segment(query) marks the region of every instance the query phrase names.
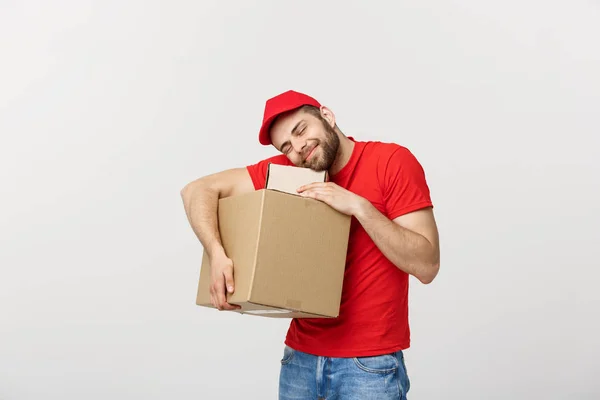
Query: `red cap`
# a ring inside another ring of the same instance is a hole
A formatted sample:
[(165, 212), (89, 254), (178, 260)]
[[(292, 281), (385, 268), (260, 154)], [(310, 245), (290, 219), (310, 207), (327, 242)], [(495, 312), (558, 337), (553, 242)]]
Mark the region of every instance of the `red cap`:
[(320, 108), (321, 104), (313, 98), (307, 95), (291, 90), (289, 90), (274, 97), (266, 101), (262, 125), (259, 132), (259, 142), (264, 145), (270, 145), (271, 141), (269, 131), (272, 122), (277, 116), (285, 112), (290, 111), (305, 105), (311, 105)]

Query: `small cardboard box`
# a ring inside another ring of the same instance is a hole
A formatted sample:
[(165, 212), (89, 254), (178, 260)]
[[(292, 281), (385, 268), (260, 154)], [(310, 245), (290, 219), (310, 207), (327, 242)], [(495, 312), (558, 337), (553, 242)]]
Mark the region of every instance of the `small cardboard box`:
[[(245, 194), (219, 199), (218, 218), (221, 237), (225, 253), (233, 260), (235, 289), (234, 293), (227, 296), (228, 302), (242, 306), (238, 313), (281, 318), (318, 318), (337, 317), (339, 313), (351, 219), (320, 201), (299, 196), (295, 190), (303, 184), (326, 180), (326, 172), (319, 173), (305, 168), (269, 164), (266, 188)], [(213, 307), (210, 301), (210, 264), (205, 251), (202, 260), (196, 303), (201, 306)]]

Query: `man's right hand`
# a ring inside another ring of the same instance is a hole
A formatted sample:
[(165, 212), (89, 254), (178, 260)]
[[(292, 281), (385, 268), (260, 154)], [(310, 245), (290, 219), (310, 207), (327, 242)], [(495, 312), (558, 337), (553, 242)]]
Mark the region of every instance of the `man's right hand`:
[[(231, 305), (227, 303), (227, 293), (233, 293), (233, 262), (226, 254), (220, 242), (218, 220), (218, 203), (220, 199), (249, 192), (255, 190), (254, 185), (247, 168), (234, 168), (200, 178), (189, 183), (181, 190), (181, 194), (186, 214), (192, 228), (205, 249), (212, 249), (209, 253), (211, 275), (210, 292), (212, 305), (219, 310), (232, 310), (242, 308), (237, 305)], [(227, 291), (226, 286), (231, 286), (231, 290)]]
[(210, 286), (211, 302), (213, 306), (220, 310), (234, 310), (242, 308), (238, 305), (232, 305), (227, 302), (227, 293), (232, 294), (234, 290), (233, 265), (233, 261), (223, 253), (215, 254), (210, 261), (211, 275), (211, 284)]

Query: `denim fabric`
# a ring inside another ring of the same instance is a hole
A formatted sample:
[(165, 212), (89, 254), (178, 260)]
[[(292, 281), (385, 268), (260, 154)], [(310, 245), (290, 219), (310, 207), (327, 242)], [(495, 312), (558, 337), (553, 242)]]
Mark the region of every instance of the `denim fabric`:
[(321, 399), (334, 400), (368, 400), (372, 399), (383, 400), (406, 400), (410, 385), (405, 365), (403, 352), (399, 351), (395, 353), (370, 357), (339, 358), (315, 356), (295, 350), (286, 346), (283, 354), (279, 379), (279, 400), (317, 400)]

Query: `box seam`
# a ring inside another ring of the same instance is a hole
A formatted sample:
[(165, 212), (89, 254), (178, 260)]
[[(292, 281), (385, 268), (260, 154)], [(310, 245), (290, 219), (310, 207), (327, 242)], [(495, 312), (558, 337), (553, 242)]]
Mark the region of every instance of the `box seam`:
[(250, 279), (248, 295), (247, 298), (250, 303), (252, 298), (253, 287), (257, 266), (258, 255), (260, 248), (260, 241), (263, 225), (263, 218), (265, 198), (266, 190), (263, 190), (261, 194), (260, 208), (258, 229), (256, 241), (255, 251), (252, 270), (252, 274)]

